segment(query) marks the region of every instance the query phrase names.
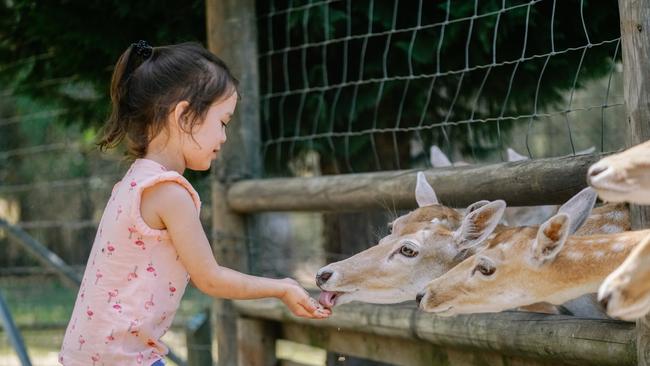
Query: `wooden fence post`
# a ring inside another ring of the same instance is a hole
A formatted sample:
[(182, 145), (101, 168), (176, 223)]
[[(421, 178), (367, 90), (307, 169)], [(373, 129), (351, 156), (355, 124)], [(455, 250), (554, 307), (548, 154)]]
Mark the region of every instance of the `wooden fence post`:
[[(206, 15), (208, 46), (211, 51), (224, 60), (240, 83), (239, 88), (240, 99), (228, 132), (228, 142), (223, 146), (218, 161), (214, 164), (212, 184), (213, 214), (213, 241), (215, 257), (221, 265), (244, 272), (249, 272), (250, 238), (255, 236), (251, 229), (253, 225), (251, 216), (246, 217), (232, 212), (226, 202), (227, 185), (237, 180), (260, 177), (261, 171), (260, 140), (259, 86), (255, 0), (206, 0)], [(237, 365), (238, 344), (237, 325), (237, 313), (230, 301), (216, 300), (214, 308), (215, 330), (218, 347), (218, 365), (223, 366)]]
[[(643, 0), (619, 0), (624, 80), (624, 94), (627, 112), (627, 121), (629, 126), (627, 140), (628, 147), (650, 139), (650, 20), (650, 3)], [(637, 321), (637, 349), (638, 365), (650, 365), (650, 316)], [(650, 226), (650, 207), (631, 205), (632, 228), (644, 228)]]
[(210, 366), (213, 364), (211, 350), (212, 346), (211, 337), (210, 311), (206, 309), (206, 310), (195, 315), (187, 322), (186, 327), (187, 363), (188, 366)]
[(278, 363), (275, 354), (275, 341), (279, 336), (279, 327), (275, 324), (266, 320), (241, 317), (237, 319), (238, 343), (238, 366), (274, 366)]

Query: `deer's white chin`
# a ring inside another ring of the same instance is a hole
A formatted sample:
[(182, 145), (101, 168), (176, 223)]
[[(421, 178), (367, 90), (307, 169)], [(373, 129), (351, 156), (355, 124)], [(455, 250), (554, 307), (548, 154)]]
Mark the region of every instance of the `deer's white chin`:
[(446, 317), (456, 315), (456, 314), (453, 310), (453, 306), (447, 306), (447, 307), (431, 309), (424, 309), (425, 312), (433, 313), (438, 316)]
[(631, 184), (621, 183), (619, 184), (610, 183), (606, 184), (594, 184), (593, 187), (594, 187), (603, 201), (610, 202), (635, 202), (639, 204), (647, 204), (650, 202), (650, 198), (648, 198), (648, 192), (644, 190), (637, 184)]
[(617, 318), (628, 321), (632, 321), (642, 317), (646, 315), (650, 309), (650, 297), (646, 297), (642, 300), (628, 306), (624, 307), (620, 304), (619, 297), (614, 296), (609, 302), (607, 310), (608, 315)]

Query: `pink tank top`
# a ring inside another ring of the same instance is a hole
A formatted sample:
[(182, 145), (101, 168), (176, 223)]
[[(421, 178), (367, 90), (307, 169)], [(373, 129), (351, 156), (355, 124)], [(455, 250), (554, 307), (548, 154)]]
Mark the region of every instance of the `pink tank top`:
[(189, 279), (188, 273), (180, 261), (166, 230), (157, 230), (147, 226), (140, 214), (140, 203), (143, 190), (160, 182), (173, 181), (188, 189), (195, 203), (198, 217), (201, 203), (197, 193), (186, 179), (174, 171), (168, 171), (161, 165), (149, 159), (136, 159), (122, 180), (115, 185), (110, 199), (103, 213), (59, 356), (59, 362), (65, 366), (88, 365), (98, 366), (129, 365), (151, 365), (164, 356), (169, 349), (159, 340), (170, 327)]

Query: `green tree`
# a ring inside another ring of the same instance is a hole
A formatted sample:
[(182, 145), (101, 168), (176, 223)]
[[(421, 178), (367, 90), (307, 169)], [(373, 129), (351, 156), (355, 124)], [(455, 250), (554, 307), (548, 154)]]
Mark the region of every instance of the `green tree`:
[[(320, 151), (325, 172), (391, 169), (409, 167), (409, 139), (420, 138), (425, 145), (434, 144), (479, 157), (503, 149), (498, 135), (507, 133), (514, 122), (507, 119), (469, 124), (462, 121), (492, 119), (501, 116), (527, 115), (558, 104), (573, 85), (577, 73), (577, 88), (588, 80), (605, 75), (611, 68), (619, 34), (617, 1), (602, 2), (573, 0), (532, 2), (523, 0), (509, 1), (361, 1), (327, 2), (314, 6), (291, 3), (296, 10), (288, 11), (285, 3), (258, 2), (260, 44), (262, 56), (260, 69), (262, 93), (273, 96), (263, 99), (264, 141), (325, 133), (319, 138), (268, 144), (265, 153), (266, 166), (272, 172), (282, 172), (285, 167), (276, 163), (288, 161), (306, 149)], [(397, 127), (401, 129), (444, 123), (462, 123), (422, 130), (365, 134), (353, 136), (327, 137), (328, 131), (344, 132)]]
[(113, 64), (130, 43), (143, 39), (155, 45), (189, 41), (205, 42), (205, 11), (204, 1), (125, 1), (121, 0), (103, 1), (93, 0), (89, 1), (73, 0), (66, 1), (2, 0), (0, 4), (0, 84), (5, 86), (4, 94), (26, 95), (44, 106), (65, 108), (69, 113), (59, 120), (69, 123), (75, 120), (86, 126), (102, 124), (108, 110), (108, 92)]

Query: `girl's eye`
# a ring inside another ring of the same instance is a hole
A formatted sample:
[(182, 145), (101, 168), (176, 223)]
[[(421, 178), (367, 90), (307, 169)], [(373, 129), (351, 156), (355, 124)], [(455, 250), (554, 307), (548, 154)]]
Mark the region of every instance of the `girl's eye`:
[(221, 120), (222, 127), (225, 128), (227, 127), (227, 124), (222, 121)]
[(419, 254), (418, 251), (407, 245), (403, 245), (400, 249), (400, 254), (401, 254), (407, 257), (414, 257), (418, 255)]

